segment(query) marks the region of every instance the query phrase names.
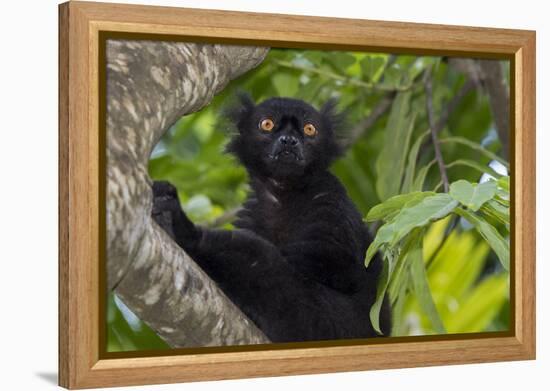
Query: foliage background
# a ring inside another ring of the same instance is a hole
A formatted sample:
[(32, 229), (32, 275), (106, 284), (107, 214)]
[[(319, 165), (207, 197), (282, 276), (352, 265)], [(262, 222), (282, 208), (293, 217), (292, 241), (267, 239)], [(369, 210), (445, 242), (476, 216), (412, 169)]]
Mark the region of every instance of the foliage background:
[[(341, 109), (347, 113), (346, 139), (351, 145), (345, 156), (334, 164), (332, 170), (344, 184), (351, 198), (365, 216), (373, 207), (396, 195), (414, 190), (442, 190), (441, 175), (434, 158), (434, 145), (430, 141), (425, 82), (428, 75), (433, 84), (433, 113), (441, 119), (451, 102), (457, 102), (437, 133), (450, 182), (461, 180), (477, 183), (506, 173), (501, 144), (486, 93), (481, 85), (474, 83), (468, 73), (445, 58), (355, 52), (272, 49), (261, 65), (233, 82), (200, 112), (181, 118), (162, 139), (152, 153), (149, 169), (151, 178), (168, 180), (177, 186), (184, 211), (196, 222), (230, 228), (231, 216), (244, 200), (248, 191), (246, 171), (230, 156), (222, 153), (228, 134), (219, 114), (239, 90), (248, 91), (257, 102), (273, 96), (285, 96), (303, 99), (318, 107), (331, 98), (337, 98)], [(391, 335), (417, 335), (508, 330), (509, 326), (509, 275), (492, 249), (471, 224), (456, 216), (449, 216), (423, 227), (420, 254), (429, 294), (417, 286), (418, 274), (407, 265), (403, 278), (392, 280), (388, 287), (394, 310), (394, 326)], [(168, 348), (165, 344), (112, 294), (108, 303), (108, 351), (119, 351)], [(496, 219), (487, 219), (508, 241), (506, 224)], [(452, 142), (452, 138), (463, 138), (473, 144)], [(379, 221), (369, 225), (373, 233), (381, 226)], [(508, 62), (500, 62), (508, 78)], [(406, 255), (402, 245), (398, 250)]]

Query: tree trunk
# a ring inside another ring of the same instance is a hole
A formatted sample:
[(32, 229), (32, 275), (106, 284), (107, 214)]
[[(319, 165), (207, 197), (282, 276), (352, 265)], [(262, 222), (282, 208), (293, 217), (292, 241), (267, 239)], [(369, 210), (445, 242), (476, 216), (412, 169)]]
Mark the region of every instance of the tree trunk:
[(226, 297), (193, 261), (151, 218), (152, 197), (151, 184), (147, 169), (150, 153), (160, 138), (179, 117), (201, 109), (233, 79), (261, 63), (267, 52), (267, 48), (169, 42), (109, 40), (107, 46), (107, 288), (115, 292), (134, 313), (150, 326), (172, 347), (210, 346), (265, 343), (270, 341)]

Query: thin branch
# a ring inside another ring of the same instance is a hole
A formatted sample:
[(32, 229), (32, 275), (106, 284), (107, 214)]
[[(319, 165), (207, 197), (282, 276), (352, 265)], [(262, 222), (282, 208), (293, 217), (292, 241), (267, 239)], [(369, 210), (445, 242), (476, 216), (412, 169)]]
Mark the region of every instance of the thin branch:
[(474, 82), (476, 88), (487, 93), (493, 118), (502, 146), (501, 154), (507, 160), (509, 152), (510, 122), (510, 105), (509, 88), (504, 76), (502, 63), (497, 60), (485, 60), (463, 59), (454, 58), (449, 60), (449, 65), (465, 75)]
[(431, 69), (427, 69), (425, 75), (424, 82), (426, 94), (426, 102), (429, 126), (430, 127), (432, 142), (434, 146), (435, 156), (438, 163), (439, 169), (445, 192), (449, 192), (449, 183), (445, 165), (441, 152), (439, 142), (437, 138), (436, 127), (436, 123), (434, 115), (434, 111), (432, 99), (433, 91), (432, 84), (432, 80)]
[(452, 232), (458, 224), (459, 220), (458, 216), (452, 215), (450, 222), (445, 229), (442, 240), (439, 243), (437, 247), (433, 252), (430, 258), (426, 262), (425, 267), (428, 271), (438, 254), (442, 249), (446, 241)]
[(507, 160), (509, 153), (510, 112), (510, 106), (509, 91), (504, 76), (501, 62), (497, 60), (480, 60), (478, 61), (483, 77), (483, 85), (488, 95), (493, 118), (502, 146), (502, 156)]
[(281, 60), (276, 60), (273, 62), (279, 66), (316, 74), (348, 84), (364, 88), (371, 90), (391, 92), (400, 91), (408, 91), (418, 84), (412, 83), (402, 86), (396, 86), (396, 87), (362, 81), (362, 80), (341, 75), (324, 69), (303, 65)]
[(438, 121), (437, 122), (435, 128), (436, 133), (439, 133), (444, 127), (448, 120), (450, 116), (458, 106), (467, 94), (475, 88), (476, 84), (474, 80), (468, 79), (457, 93), (448, 103), (443, 110)]
[[(442, 111), (441, 115), (435, 127), (436, 134), (439, 134), (445, 126), (450, 117), (468, 93), (475, 89), (477, 85), (476, 81), (472, 79), (468, 79), (461, 88), (456, 94), (447, 104)], [(421, 145), (419, 156), (423, 155), (430, 144), (429, 139)]]

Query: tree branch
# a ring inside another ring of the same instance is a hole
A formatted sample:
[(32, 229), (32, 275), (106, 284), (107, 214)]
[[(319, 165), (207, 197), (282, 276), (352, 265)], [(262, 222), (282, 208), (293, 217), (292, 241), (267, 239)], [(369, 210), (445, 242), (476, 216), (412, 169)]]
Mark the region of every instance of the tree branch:
[(456, 109), (461, 102), (467, 94), (475, 88), (476, 84), (472, 79), (468, 79), (461, 88), (456, 94), (448, 103), (444, 108), (436, 125), (435, 130), (437, 134), (444, 128), (450, 116)]
[(426, 71), (424, 82), (426, 95), (426, 102), (428, 118), (432, 142), (434, 146), (435, 155), (438, 165), (442, 182), (444, 187), (444, 191), (447, 192), (449, 191), (449, 183), (445, 165), (441, 152), (439, 142), (437, 138), (436, 124), (432, 99), (433, 94), (431, 68)]
[(493, 118), (502, 146), (502, 156), (507, 160), (509, 153), (510, 121), (510, 104), (509, 89), (504, 77), (502, 63), (497, 60), (478, 60), (454, 58), (449, 60), (449, 64), (460, 72), (465, 74), (470, 79), (474, 82), (477, 88), (486, 92), (488, 96)]
[(151, 218), (152, 197), (151, 184), (147, 169), (150, 152), (159, 139), (178, 118), (201, 109), (234, 78), (260, 64), (269, 49), (263, 48), (152, 41), (108, 40), (107, 45), (107, 237), (107, 289), (115, 291), (128, 307), (150, 326), (172, 347), (209, 346), (266, 343), (267, 339), (218, 288), (191, 259)]
[[(447, 104), (444, 108), (438, 121), (435, 127), (436, 134), (439, 134), (446, 124), (452, 114), (467, 94), (471, 91), (477, 86), (477, 82), (472, 79), (468, 79), (457, 93)], [(424, 154), (430, 142), (431, 141), (426, 141), (421, 145), (419, 156)]]
[(506, 160), (509, 155), (509, 141), (510, 119), (510, 105), (509, 90), (504, 77), (501, 61), (496, 60), (479, 60), (478, 62), (483, 75), (483, 84), (488, 95), (493, 118), (502, 146), (502, 155)]

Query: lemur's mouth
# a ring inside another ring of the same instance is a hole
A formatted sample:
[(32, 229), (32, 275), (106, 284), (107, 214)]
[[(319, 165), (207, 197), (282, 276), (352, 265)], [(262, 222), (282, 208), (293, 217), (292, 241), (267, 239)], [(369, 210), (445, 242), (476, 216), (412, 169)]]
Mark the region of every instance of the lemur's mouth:
[(303, 157), (295, 151), (293, 150), (287, 149), (283, 149), (274, 154), (270, 154), (269, 157), (270, 159), (280, 161), (286, 162), (299, 161), (303, 160)]

